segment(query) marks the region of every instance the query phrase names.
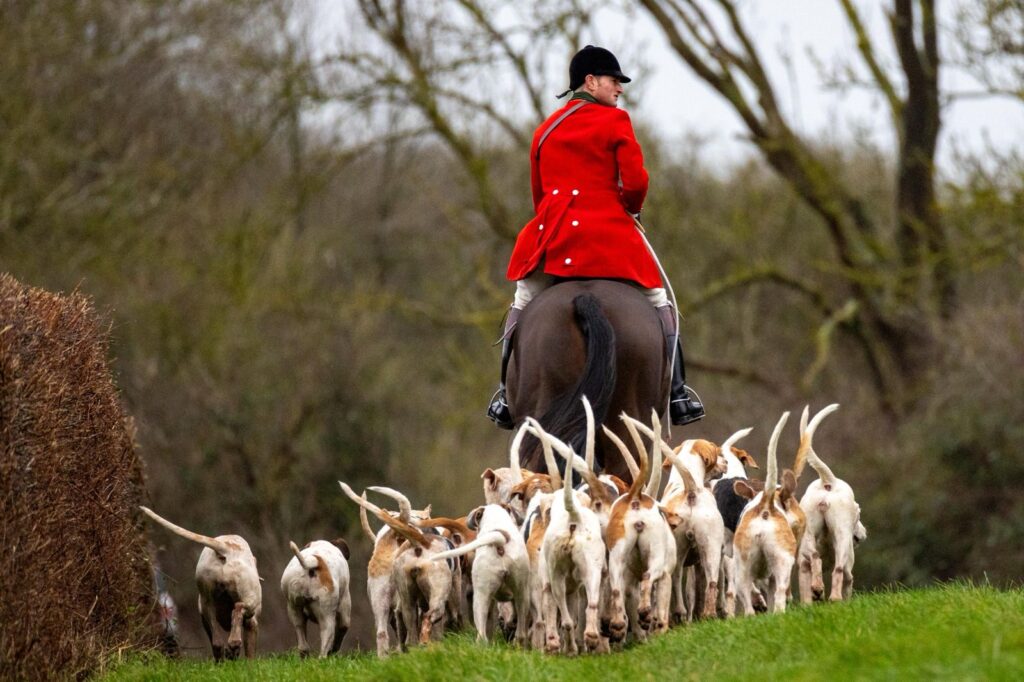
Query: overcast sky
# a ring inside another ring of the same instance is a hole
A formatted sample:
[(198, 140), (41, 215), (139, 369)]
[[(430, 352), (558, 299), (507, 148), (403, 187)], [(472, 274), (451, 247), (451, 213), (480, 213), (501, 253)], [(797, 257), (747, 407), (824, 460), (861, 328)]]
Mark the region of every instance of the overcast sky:
[[(866, 138), (879, 145), (891, 146), (893, 141), (887, 112), (880, 97), (863, 89), (841, 93), (826, 88), (811, 50), (821, 64), (834, 65), (840, 58), (853, 59), (857, 51), (838, 0), (740, 0), (741, 15), (752, 34), (791, 125), (806, 137), (840, 142)], [(706, 140), (705, 153), (722, 161), (723, 168), (755, 152), (741, 137), (745, 131), (738, 117), (717, 93), (697, 78), (669, 47), (661, 31), (645, 11), (638, 9), (630, 19), (610, 10), (598, 14), (593, 42), (614, 48), (621, 45), (622, 69), (627, 75), (636, 74), (638, 65), (630, 61), (631, 52), (651, 69), (641, 87), (626, 85), (627, 107), (634, 117), (650, 123), (670, 141), (695, 134)], [(941, 170), (955, 175), (955, 149), (982, 151), (990, 144), (994, 149), (1024, 151), (1024, 104), (1005, 98), (957, 100), (945, 109), (938, 156)], [(882, 60), (894, 66), (890, 71), (898, 82), (899, 72), (883, 10), (891, 6), (891, 0), (861, 0), (857, 2)], [(345, 3), (334, 0), (321, 0), (319, 7), (321, 22), (314, 29), (325, 44), (344, 32)], [(943, 93), (976, 88), (952, 68), (942, 69)], [(941, 4), (940, 22), (950, 22), (956, 5), (970, 0), (950, 0)], [(565, 102), (551, 98), (551, 111)]]
[[(779, 97), (793, 126), (808, 137), (842, 140), (865, 134), (881, 145), (893, 145), (891, 130), (882, 100), (876, 94), (861, 90), (840, 94), (824, 87), (818, 65), (807, 53), (811, 49), (819, 61), (831, 66), (838, 58), (856, 56), (856, 47), (838, 2), (825, 0), (759, 0), (740, 3), (742, 16), (750, 27), (757, 27), (754, 37), (770, 72)], [(674, 137), (695, 132), (710, 139), (710, 150), (734, 160), (750, 152), (750, 145), (737, 137), (744, 131), (740, 120), (718, 94), (697, 78), (669, 47), (661, 32), (646, 13), (636, 15), (637, 36), (645, 45), (643, 55), (655, 69), (640, 101), (631, 104), (636, 113), (651, 121), (663, 132)], [(944, 110), (944, 126), (939, 151), (940, 166), (950, 173), (956, 146), (979, 150), (990, 142), (997, 150), (1021, 149), (1024, 142), (1024, 103), (1003, 98), (957, 100)], [(878, 0), (860, 1), (859, 6), (880, 51), (894, 65), (896, 61), (883, 8), (892, 4)], [(971, 89), (972, 84), (950, 67), (941, 72), (943, 92)], [(600, 30), (607, 36), (610, 21), (603, 21)], [(790, 66), (781, 55), (788, 52)]]

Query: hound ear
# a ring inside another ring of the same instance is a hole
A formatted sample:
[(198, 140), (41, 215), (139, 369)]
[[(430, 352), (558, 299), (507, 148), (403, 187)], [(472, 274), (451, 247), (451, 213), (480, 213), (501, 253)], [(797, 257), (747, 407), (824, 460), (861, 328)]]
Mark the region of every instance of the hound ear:
[(791, 495), (795, 495), (797, 487), (797, 481), (794, 472), (789, 469), (784, 469), (782, 477), (782, 483), (783, 489), (787, 491)]
[(424, 513), (426, 518), (430, 518), (432, 514), (432, 504), (433, 503), (429, 504), (424, 508), (423, 513)]
[(458, 546), (462, 545), (464, 541), (462, 534), (457, 531), (453, 530), (451, 532), (451, 540), (453, 545)]
[(351, 555), (350, 550), (345, 540), (339, 537), (331, 542), (340, 549), (345, 559), (349, 560)]
[(623, 494), (628, 491), (629, 487), (622, 479), (614, 475), (609, 475), (608, 480), (615, 486), (617, 490), (619, 495)]
[(738, 495), (747, 499), (753, 499), (756, 495), (755, 489), (742, 479), (734, 481), (733, 486), (734, 492)]
[(488, 468), (482, 473), (481, 478), (486, 481), (488, 486), (491, 491), (496, 490), (498, 485), (497, 480), (496, 473), (490, 468)]
[(706, 440), (699, 439), (692, 445), (692, 451), (703, 459), (706, 468), (710, 469), (715, 466), (717, 460), (721, 453), (720, 447), (716, 444)]
[(662, 469), (667, 471), (667, 470), (671, 469), (672, 465), (672, 464), (671, 460), (665, 459), (662, 465)]
[(482, 517), (484, 511), (484, 507), (476, 507), (467, 517), (466, 527), (475, 531), (479, 529), (479, 523)]
[(682, 522), (682, 517), (660, 505), (659, 506), (659, 510), (666, 521), (673, 530)]
[(753, 457), (745, 450), (733, 447), (732, 449), (734, 454), (740, 461), (744, 465), (753, 469), (760, 469)]

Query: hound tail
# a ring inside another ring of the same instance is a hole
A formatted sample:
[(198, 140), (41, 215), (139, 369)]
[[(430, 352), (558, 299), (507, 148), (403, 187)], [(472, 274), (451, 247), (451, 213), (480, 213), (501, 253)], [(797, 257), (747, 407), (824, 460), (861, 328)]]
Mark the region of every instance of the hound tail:
[(586, 419), (585, 461), (588, 470), (593, 471), (595, 458), (595, 421), (592, 407), (589, 400), (585, 394), (582, 398)]
[(721, 449), (724, 452), (729, 452), (734, 444), (751, 433), (753, 429), (751, 426), (740, 430), (734, 433), (722, 444)]
[(293, 541), (289, 541), (289, 545), (292, 551), (302, 568), (306, 570), (311, 570), (317, 567), (317, 564), (312, 563), (308, 563), (298, 547)]
[(453, 549), (435, 554), (430, 557), (432, 561), (438, 561), (461, 556), (486, 546), (496, 546), (503, 547), (509, 540), (505, 532), (496, 530), (483, 533), (477, 539)]
[[(566, 474), (563, 478), (563, 493), (564, 505), (571, 521), (575, 523), (580, 523), (580, 516), (575, 504), (575, 500), (574, 491), (571, 484), (572, 481), (571, 470), (567, 468)], [(572, 460), (567, 460), (567, 464)]]
[(623, 441), (610, 429), (606, 426), (602, 425), (603, 432), (613, 443), (619, 451), (633, 480), (636, 480), (639, 476), (639, 468), (636, 461)]
[[(545, 431), (543, 427), (535, 420), (528, 417), (527, 420), (531, 425), (533, 432), (541, 441), (545, 457), (547, 461), (553, 489), (557, 487), (556, 482), (562, 486), (565, 506), (571, 520), (579, 523), (579, 513), (575, 506), (572, 484), (571, 465), (577, 457), (571, 447), (564, 443), (559, 439)], [(554, 446), (558, 448), (566, 462), (565, 476), (559, 477), (558, 469), (554, 461), (553, 450)]]
[(417, 525), (423, 528), (445, 528), (451, 532), (460, 534), (465, 539), (472, 539), (476, 537), (476, 532), (468, 527), (466, 523), (459, 519), (444, 517), (432, 517), (432, 518), (419, 521)]
[(407, 524), (412, 523), (412, 506), (410, 501), (405, 495), (398, 491), (388, 487), (382, 486), (370, 486), (366, 489), (373, 491), (391, 498), (397, 502), (399, 506), (399, 518), (402, 522)]
[(655, 437), (652, 439), (650, 456), (651, 462), (650, 478), (645, 489), (645, 493), (656, 500), (660, 491), (662, 476), (662, 450), (659, 443), (661, 430), (661, 422), (656, 410), (652, 409), (652, 421), (651, 430)]
[(172, 532), (184, 538), (205, 546), (209, 548), (221, 556), (224, 556), (231, 551), (227, 544), (219, 540), (187, 530), (163, 518), (145, 506), (140, 506), (140, 509), (153, 520)]
[[(527, 417), (526, 422), (532, 434), (540, 441), (545, 462), (545, 466), (548, 472), (553, 490), (562, 486), (562, 477), (559, 472), (554, 456), (551, 438), (543, 428), (538, 421), (531, 417)], [(566, 476), (571, 479), (571, 474)]]
[(591, 497), (596, 497), (607, 503), (611, 502), (604, 487), (592, 469), (593, 455), (594, 427), (593, 414), (588, 399), (584, 396), (582, 400), (588, 417), (588, 458), (584, 459), (579, 457), (570, 446), (546, 433), (546, 441), (562, 459), (571, 465), (571, 469), (579, 473), (583, 480), (588, 486), (590, 490)]
[(812, 446), (812, 440), (816, 430), (824, 418), (839, 408), (839, 404), (832, 404), (822, 409), (807, 425), (807, 419), (809, 412), (809, 407), (805, 407), (801, 420), (801, 439), (794, 467), (794, 473), (798, 480), (806, 461), (814, 470), (825, 485), (835, 485), (837, 478), (830, 469), (817, 455)]
[(788, 411), (783, 413), (772, 434), (769, 442), (767, 458), (767, 465), (764, 495), (764, 505), (771, 505), (774, 501), (778, 480), (777, 449), (778, 441), (784, 426), (788, 419), (790, 413)]
[(652, 418), (652, 427), (625, 415), (621, 415), (631, 434), (638, 449), (644, 453), (640, 432), (652, 441), (652, 455), (655, 459), (656, 466), (651, 469), (651, 481), (648, 485), (648, 495), (655, 496), (660, 486), (660, 457), (655, 457), (655, 451), (665, 457), (680, 474), (683, 480), (685, 490), (689, 493), (696, 493), (698, 489), (697, 483), (687, 468), (660, 435), (660, 420), (655, 413)]
[(520, 427), (513, 439), (510, 449), (509, 458), (509, 466), (511, 470), (513, 478), (513, 484), (521, 483), (524, 480), (521, 465), (521, 450), (522, 442), (528, 429), (528, 425), (524, 422)]
[(360, 523), (364, 532), (372, 543), (376, 543), (377, 537), (370, 525), (368, 519), (366, 508), (360, 505), (359, 511)]
[[(646, 448), (640, 435), (637, 429), (647, 430), (647, 426), (623, 413), (620, 414), (620, 419), (623, 420), (630, 434), (636, 448), (640, 461), (639, 470), (633, 481), (627, 494), (633, 499), (637, 498), (643, 493), (643, 489), (649, 474), (649, 460)], [(654, 437), (659, 438), (655, 433)]]
[(695, 503), (699, 487), (695, 479), (692, 474), (682, 461), (662, 439), (659, 446), (663, 455), (672, 465), (680, 475), (683, 482), (684, 488), (691, 505)]
[(343, 481), (338, 482), (343, 491), (353, 502), (369, 511), (398, 534), (413, 543), (428, 547), (430, 543), (420, 530), (411, 525), (391, 516), (390, 514), (369, 502), (363, 497), (357, 496), (351, 488)]

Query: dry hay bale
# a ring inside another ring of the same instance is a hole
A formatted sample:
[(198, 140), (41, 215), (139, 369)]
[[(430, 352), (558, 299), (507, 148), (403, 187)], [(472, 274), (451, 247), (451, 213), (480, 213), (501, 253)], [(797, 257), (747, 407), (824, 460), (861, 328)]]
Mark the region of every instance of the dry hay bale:
[(0, 539), (0, 679), (77, 676), (95, 669), (107, 652), (151, 641), (152, 581), (148, 549), (137, 510), (144, 488), (130, 422), (121, 405), (107, 361), (108, 330), (99, 328), (91, 302), (81, 294), (57, 295), (22, 285), (10, 275), (0, 274)]

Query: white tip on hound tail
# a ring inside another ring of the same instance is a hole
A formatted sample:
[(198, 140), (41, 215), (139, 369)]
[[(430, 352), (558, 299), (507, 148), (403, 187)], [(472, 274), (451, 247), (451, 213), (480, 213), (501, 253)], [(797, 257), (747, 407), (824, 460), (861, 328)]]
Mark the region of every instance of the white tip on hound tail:
[(809, 406), (805, 406), (801, 419), (801, 438), (794, 469), (794, 473), (798, 480), (805, 462), (814, 469), (824, 484), (835, 486), (837, 479), (830, 469), (817, 455), (812, 446), (813, 437), (822, 420), (839, 408), (839, 404), (831, 404), (818, 412), (808, 425)]
[(301, 553), (301, 551), (294, 541), (290, 541), (289, 545), (292, 551), (302, 568), (308, 571), (317, 568), (317, 563), (307, 563), (306, 559)]
[(231, 551), (227, 544), (219, 540), (187, 530), (163, 518), (145, 506), (140, 506), (140, 509), (149, 517), (172, 532), (184, 538), (210, 548), (220, 556), (224, 557)]
[(438, 553), (431, 556), (431, 560), (438, 561), (461, 556), (469, 553), (486, 546), (496, 546), (503, 547), (510, 540), (504, 531), (495, 530), (485, 532), (476, 539), (453, 549)]

